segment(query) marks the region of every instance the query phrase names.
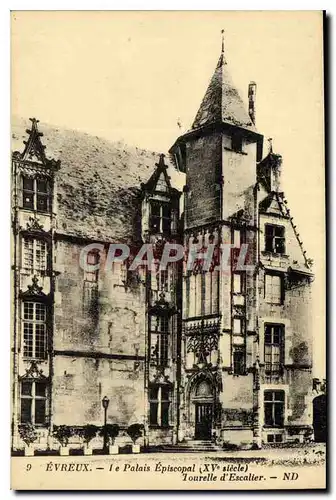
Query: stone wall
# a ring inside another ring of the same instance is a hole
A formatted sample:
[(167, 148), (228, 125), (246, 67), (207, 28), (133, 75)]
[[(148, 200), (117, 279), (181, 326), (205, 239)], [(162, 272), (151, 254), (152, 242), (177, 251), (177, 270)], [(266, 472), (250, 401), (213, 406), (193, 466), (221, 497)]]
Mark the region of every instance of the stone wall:
[(187, 157), (187, 166), (186, 170), (187, 180), (186, 209), (186, 228), (201, 225), (215, 220), (219, 218), (220, 203), (220, 190), (221, 162), (221, 137), (219, 133), (213, 135), (199, 138), (188, 142), (186, 151)]
[(138, 282), (125, 286), (119, 273), (108, 270), (99, 272), (98, 287), (98, 299), (94, 316), (85, 302), (83, 293), (84, 281), (84, 273), (79, 264), (80, 252), (84, 245), (66, 241), (58, 241), (56, 248), (56, 262), (55, 267), (59, 273), (56, 282), (54, 319), (54, 372), (52, 392), (52, 401), (56, 424), (82, 425), (88, 423), (101, 424), (103, 416), (101, 400), (105, 395), (109, 398), (108, 421), (126, 426), (132, 423), (143, 423), (144, 413), (144, 363), (146, 330), (145, 311), (145, 286)]

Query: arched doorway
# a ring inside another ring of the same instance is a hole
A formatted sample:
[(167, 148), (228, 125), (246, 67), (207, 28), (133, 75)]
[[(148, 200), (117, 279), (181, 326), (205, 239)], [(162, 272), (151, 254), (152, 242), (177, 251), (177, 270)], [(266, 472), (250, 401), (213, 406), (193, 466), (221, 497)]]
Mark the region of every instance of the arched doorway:
[(195, 440), (207, 440), (211, 439), (212, 431), (213, 419), (214, 397), (212, 385), (207, 379), (201, 379), (194, 387), (192, 395), (192, 404), (194, 405), (195, 427)]
[(315, 442), (326, 442), (327, 432), (327, 420), (326, 395), (322, 393), (322, 395), (315, 397), (313, 401), (313, 416), (314, 438)]

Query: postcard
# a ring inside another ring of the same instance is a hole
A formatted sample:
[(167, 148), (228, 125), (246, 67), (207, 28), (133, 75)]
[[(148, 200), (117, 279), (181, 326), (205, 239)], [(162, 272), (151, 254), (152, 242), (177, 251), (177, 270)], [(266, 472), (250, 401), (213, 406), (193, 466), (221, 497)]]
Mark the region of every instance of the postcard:
[(11, 307), (11, 487), (15, 490), (219, 490), (326, 489), (327, 396), (325, 330), (325, 193), (323, 44), (325, 19), (323, 11), (13, 11), (11, 17), (12, 77), (11, 150)]

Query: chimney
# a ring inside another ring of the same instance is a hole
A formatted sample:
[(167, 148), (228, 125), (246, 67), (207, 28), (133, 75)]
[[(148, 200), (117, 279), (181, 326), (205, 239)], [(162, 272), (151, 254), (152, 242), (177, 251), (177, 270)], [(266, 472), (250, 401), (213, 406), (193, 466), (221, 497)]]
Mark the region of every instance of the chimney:
[(253, 123), (254, 125), (255, 123), (255, 109), (256, 91), (256, 87), (257, 87), (255, 82), (251, 81), (249, 84), (248, 89), (248, 93), (249, 111), (249, 115)]

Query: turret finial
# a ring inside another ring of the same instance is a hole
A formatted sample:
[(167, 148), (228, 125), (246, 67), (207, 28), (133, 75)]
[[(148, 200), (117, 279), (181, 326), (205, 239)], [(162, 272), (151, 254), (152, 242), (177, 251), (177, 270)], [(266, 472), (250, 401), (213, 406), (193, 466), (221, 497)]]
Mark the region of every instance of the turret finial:
[(225, 31), (223, 28), (221, 31), (222, 46), (222, 50), (221, 48), (222, 55), (224, 55), (225, 47), (225, 37), (224, 35)]
[(273, 139), (271, 138), (266, 139), (268, 140), (269, 144), (269, 153), (273, 153), (273, 148), (272, 141)]

